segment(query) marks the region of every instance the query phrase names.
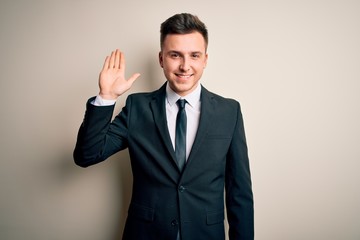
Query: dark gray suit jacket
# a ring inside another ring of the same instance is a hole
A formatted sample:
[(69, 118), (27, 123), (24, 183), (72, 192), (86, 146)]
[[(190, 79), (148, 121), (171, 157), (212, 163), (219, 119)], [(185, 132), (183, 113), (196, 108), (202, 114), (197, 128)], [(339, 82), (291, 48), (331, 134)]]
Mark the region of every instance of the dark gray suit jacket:
[(224, 189), (225, 189), (227, 217), (229, 224), (229, 240), (245, 240), (254, 238), (254, 223), (253, 200), (248, 156), (242, 116), (239, 103), (234, 100), (223, 98), (208, 91), (202, 86), (201, 99), (201, 111), (199, 127), (191, 152), (183, 172), (179, 171), (167, 126), (165, 103), (165, 84), (159, 90), (149, 93), (139, 93), (128, 96), (125, 106), (111, 123), (114, 106), (98, 107), (91, 105), (89, 100), (84, 120), (80, 128), (74, 154), (75, 163), (83, 167), (95, 164), (104, 160), (118, 151), (128, 148), (130, 156), (133, 175), (133, 189), (123, 239), (128, 240), (174, 240), (179, 229), (183, 240), (220, 240), (225, 239), (224, 225)]

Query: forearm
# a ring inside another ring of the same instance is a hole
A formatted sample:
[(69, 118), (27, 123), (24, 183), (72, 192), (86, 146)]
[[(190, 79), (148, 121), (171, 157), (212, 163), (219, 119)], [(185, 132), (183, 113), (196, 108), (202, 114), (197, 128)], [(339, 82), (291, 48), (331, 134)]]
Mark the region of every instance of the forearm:
[(247, 187), (247, 190), (240, 190), (243, 192), (237, 195), (231, 192), (235, 191), (230, 188), (227, 191), (226, 201), (227, 217), (229, 225), (229, 240), (254, 240), (254, 217), (253, 198), (251, 190), (250, 191), (251, 187)]
[(92, 165), (104, 160), (107, 156), (105, 153), (105, 145), (110, 124), (114, 108), (114, 105), (98, 107), (93, 105), (92, 103), (95, 99), (94, 97), (87, 102), (86, 113), (83, 122), (80, 127), (78, 134), (76, 145), (74, 151), (74, 160), (76, 164), (80, 166), (85, 167)]
[[(227, 215), (229, 226), (229, 240), (254, 240), (254, 216), (253, 197), (251, 180), (250, 175), (250, 171), (246, 163), (242, 164), (234, 164), (229, 166), (231, 173), (228, 172), (229, 176), (227, 177), (226, 184), (226, 203)], [(248, 161), (246, 158), (241, 160), (232, 160), (240, 162), (243, 161)]]

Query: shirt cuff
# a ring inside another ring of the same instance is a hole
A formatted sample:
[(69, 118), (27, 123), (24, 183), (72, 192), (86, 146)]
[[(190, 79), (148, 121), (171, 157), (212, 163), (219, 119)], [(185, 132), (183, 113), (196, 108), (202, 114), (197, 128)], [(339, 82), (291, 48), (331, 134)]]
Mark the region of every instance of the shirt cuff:
[(92, 104), (96, 106), (107, 106), (114, 105), (116, 102), (116, 100), (109, 100), (101, 98), (98, 94), (96, 97), (91, 103)]

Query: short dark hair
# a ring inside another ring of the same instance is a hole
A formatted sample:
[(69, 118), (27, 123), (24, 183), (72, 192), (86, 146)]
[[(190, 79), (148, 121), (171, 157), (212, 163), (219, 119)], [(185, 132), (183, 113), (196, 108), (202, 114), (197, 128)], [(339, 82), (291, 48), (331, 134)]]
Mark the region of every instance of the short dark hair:
[(165, 38), (169, 34), (186, 34), (194, 32), (199, 32), (203, 37), (205, 41), (206, 47), (207, 49), (208, 41), (208, 32), (206, 26), (197, 16), (187, 13), (183, 13), (179, 14), (176, 14), (173, 16), (169, 18), (164, 22), (161, 25), (160, 34), (161, 32), (160, 40), (160, 44), (162, 49)]

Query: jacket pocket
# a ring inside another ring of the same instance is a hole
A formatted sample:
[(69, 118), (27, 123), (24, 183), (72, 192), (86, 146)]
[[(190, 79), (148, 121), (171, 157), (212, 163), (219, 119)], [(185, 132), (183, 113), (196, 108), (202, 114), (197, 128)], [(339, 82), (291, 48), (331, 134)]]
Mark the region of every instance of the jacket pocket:
[(135, 203), (131, 203), (129, 209), (128, 214), (129, 212), (129, 216), (133, 217), (147, 221), (153, 221), (155, 212), (154, 209), (140, 204)]
[(224, 210), (220, 210), (222, 211), (212, 211), (207, 213), (207, 218), (206, 220), (208, 225), (211, 225), (219, 223), (223, 223), (225, 218), (224, 217)]

